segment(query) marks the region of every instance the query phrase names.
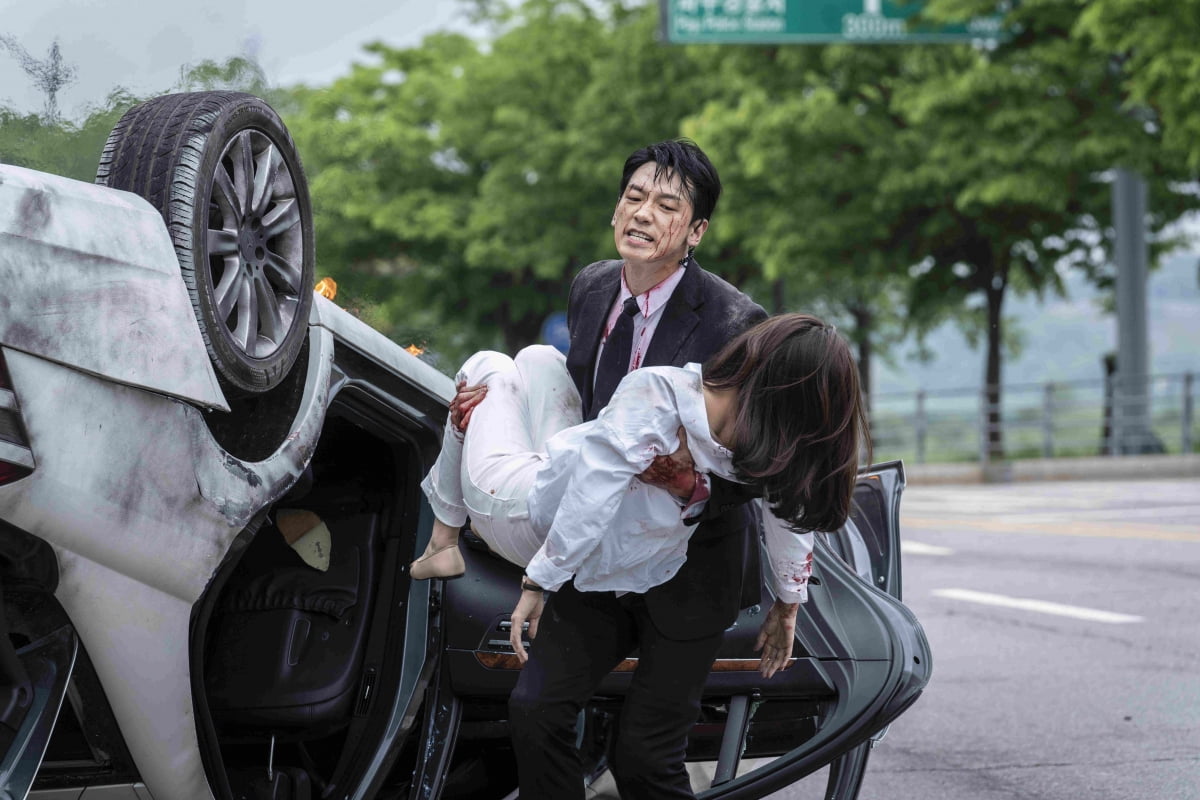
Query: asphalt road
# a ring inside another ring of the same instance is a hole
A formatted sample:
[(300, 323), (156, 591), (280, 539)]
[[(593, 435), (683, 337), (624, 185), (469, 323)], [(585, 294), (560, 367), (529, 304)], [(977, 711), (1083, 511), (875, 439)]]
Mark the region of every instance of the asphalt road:
[[(909, 488), (902, 503), (905, 600), (923, 622), (934, 652), (934, 675), (922, 699), (893, 725), (887, 737), (873, 752), (860, 800), (1200, 800), (1200, 479)], [(772, 796), (778, 800), (822, 798), (824, 782), (815, 776)]]
[[(996, 485), (910, 487), (902, 500), (903, 575), (904, 599), (923, 623), (935, 656), (933, 678), (920, 700), (896, 722), (872, 754), (859, 800), (1200, 800), (1200, 479), (1180, 480), (1055, 482)], [(772, 800), (823, 800), (824, 770), (771, 796)], [(697, 790), (708, 786), (712, 764), (689, 764)], [(588, 794), (597, 800), (618, 796), (606, 775)]]

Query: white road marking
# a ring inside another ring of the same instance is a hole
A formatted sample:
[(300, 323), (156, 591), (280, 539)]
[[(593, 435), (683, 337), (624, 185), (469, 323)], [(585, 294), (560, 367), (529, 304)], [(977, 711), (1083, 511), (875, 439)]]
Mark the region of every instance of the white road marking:
[(901, 551), (903, 554), (937, 556), (944, 556), (951, 555), (954, 551), (950, 548), (912, 541), (901, 541)]
[(1118, 624), (1138, 622), (1143, 621), (1143, 617), (1026, 598), (1019, 598), (964, 589), (952, 589), (934, 589), (933, 594), (940, 597), (987, 605), (1005, 607), (1075, 618), (1090, 621)]
[(1182, 531), (1177, 524), (1169, 522), (1151, 525), (1143, 523), (1084, 521), (1075, 523), (1061, 522), (1049, 523), (1008, 518), (993, 515), (989, 518), (971, 517), (926, 517), (906, 516), (901, 518), (901, 524), (905, 530), (926, 529), (949, 531), (956, 533), (999, 532), (1006, 534), (1058, 535), (1103, 538), (1125, 538), (1200, 543), (1200, 533), (1194, 532), (1195, 524)]

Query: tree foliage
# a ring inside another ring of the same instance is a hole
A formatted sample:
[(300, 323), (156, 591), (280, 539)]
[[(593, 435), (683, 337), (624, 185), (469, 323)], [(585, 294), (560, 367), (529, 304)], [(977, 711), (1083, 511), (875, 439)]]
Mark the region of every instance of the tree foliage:
[(863, 384), (869, 388), (872, 356), (900, 339), (903, 329), (903, 288), (909, 261), (893, 252), (900, 219), (878, 184), (891, 165), (892, 143), (898, 126), (889, 102), (901, 49), (832, 47), (730, 48), (722, 57), (719, 73), (729, 78), (728, 91), (722, 100), (711, 103), (684, 128), (711, 143), (714, 157), (724, 166), (728, 187), (726, 216), (715, 238), (741, 251), (749, 273), (759, 272), (772, 283), (774, 309), (799, 308), (813, 310), (839, 321), (858, 347)]
[[(516, 5), (480, 0), (472, 4), (477, 21), (493, 32), (484, 45), (454, 36), (433, 36), (416, 49), (371, 48), (379, 63), (355, 70), (326, 91), (308, 90), (292, 124), (315, 179), (323, 265), (364, 297), (378, 298), (393, 332), (446, 345), (439, 325), (462, 331), (462, 348), (495, 343), (510, 350), (533, 340), (545, 314), (562, 307), (570, 278), (585, 262), (612, 254), (607, 225), (621, 159), (638, 145), (670, 136), (691, 135), (714, 157), (727, 191), (702, 247), (701, 260), (776, 308), (811, 308), (841, 321), (858, 345), (865, 379), (873, 353), (949, 318), (986, 343), (984, 382), (999, 385), (1004, 344), (1020, 338), (1004, 330), (1003, 303), (1006, 292), (1061, 292), (1063, 270), (1081, 267), (1100, 283), (1107, 279), (1111, 230), (1108, 172), (1115, 164), (1136, 168), (1150, 179), (1155, 234), (1196, 202), (1178, 189), (1185, 165), (1164, 143), (1162, 129), (1129, 112), (1130, 89), (1080, 5), (1064, 0), (1026, 0), (1010, 16), (1014, 38), (995, 50), (968, 46), (677, 47), (655, 43), (656, 8), (569, 0), (530, 0)], [(930, 0), (925, 15), (950, 22), (989, 11), (990, 0)]]
[[(480, 344), (513, 349), (535, 340), (546, 316), (564, 308), (570, 280), (582, 265), (612, 254), (610, 221), (623, 159), (638, 146), (679, 135), (679, 123), (704, 88), (686, 52), (654, 44), (654, 14), (615, 2), (596, 4), (574, 0), (530, 0), (514, 10), (500, 4), (478, 4), (498, 33), (485, 46), (461, 36), (439, 33), (413, 48), (369, 47), (378, 63), (357, 67), (326, 89), (297, 91), (298, 112), (287, 119), (310, 171), (318, 224), (319, 264), (350, 291), (353, 305), (377, 305), (375, 315), (397, 339), (428, 340), (451, 359)], [(461, 348), (449, 340), (449, 328), (462, 332)]]
[(233, 56), (222, 62), (206, 59), (194, 64), (186, 64), (180, 67), (180, 77), (173, 91), (187, 92), (221, 90), (235, 90), (257, 95), (271, 101), (275, 92), (270, 85), (264, 70), (253, 58), (246, 56)]
[(1162, 128), (1163, 145), (1178, 154), (1193, 171), (1200, 171), (1200, 49), (1196, 45), (1196, 34), (1200, 27), (1200, 0), (1093, 0), (1084, 6), (1073, 28), (1073, 34), (1097, 49), (1110, 54), (1112, 68), (1119, 76), (1123, 92), (1124, 107), (1132, 113), (1148, 112), (1149, 122)]
[(110, 131), (126, 110), (139, 100), (124, 90), (119, 89), (112, 92), (102, 103), (90, 106), (79, 121), (49, 117), (38, 114), (22, 114), (0, 104), (0, 162), (53, 173), (89, 182), (94, 179), (100, 154)]
[[(109, 133), (126, 110), (148, 98), (138, 96), (118, 86), (101, 101), (87, 105), (75, 119), (62, 117), (55, 106), (52, 114), (49, 99), (43, 113), (22, 113), (0, 104), (0, 162), (48, 172), (89, 182), (94, 180), (100, 155)], [(270, 87), (260, 66), (250, 58), (234, 57), (222, 62), (208, 60), (182, 67), (178, 84), (163, 91), (194, 91), (214, 89), (233, 89), (259, 95), (277, 104), (286, 105), (288, 95)]]
[[(1028, 0), (1010, 15), (1015, 37), (994, 51), (975, 51), (959, 69), (938, 70), (904, 92), (899, 100), (925, 141), (924, 162), (904, 182), (906, 189), (941, 201), (911, 221), (920, 231), (909, 254), (927, 267), (913, 280), (911, 313), (917, 317), (946, 304), (963, 304), (982, 296), (987, 346), (984, 378), (991, 422), (999, 423), (1004, 297), (1010, 286), (1040, 293), (1049, 288), (1061, 291), (1061, 269), (1081, 266), (1094, 275), (1103, 274), (1111, 260), (1111, 167), (1126, 166), (1146, 176), (1153, 200), (1148, 224), (1152, 238), (1197, 201), (1195, 195), (1178, 189), (1183, 166), (1163, 144), (1160, 130), (1128, 112), (1109, 55), (1074, 33), (1081, 7), (1059, 0)], [(980, 11), (985, 5), (970, 0), (930, 0), (933, 15)], [(993, 452), (1003, 455), (998, 423), (991, 431)]]
[[(810, 309), (835, 320), (857, 344), (865, 379), (873, 357), (906, 336), (951, 318), (985, 345), (984, 383), (999, 386), (1004, 348), (1020, 338), (1003, 323), (1008, 292), (1060, 292), (1065, 269), (1082, 269), (1101, 286), (1112, 279), (1111, 171), (1116, 165), (1136, 170), (1149, 182), (1151, 242), (1166, 248), (1171, 223), (1200, 203), (1193, 187), (1200, 164), (1200, 57), (1193, 43), (1200, 0), (1021, 0), (1007, 16), (1012, 36), (995, 48), (964, 45), (676, 46), (656, 42), (657, 4), (625, 0), (466, 0), (482, 40), (441, 32), (408, 49), (371, 44), (364, 61), (327, 87), (272, 88), (251, 58), (199, 63), (182, 75), (179, 89), (237, 88), (266, 96), (285, 116), (309, 175), (316, 214), (319, 270), (339, 280), (342, 302), (399, 341), (429, 343), (449, 367), (469, 350), (492, 346), (511, 351), (536, 339), (546, 316), (565, 307), (568, 283), (583, 264), (614, 255), (609, 226), (622, 160), (639, 145), (684, 134), (711, 154), (727, 187), (698, 258), (775, 309)], [(0, 109), (0, 159), (90, 180), (104, 135), (133, 97), (118, 91), (75, 123)], [(996, 0), (926, 0), (921, 14), (932, 21), (958, 21), (995, 10)]]
[[(785, 278), (810, 303), (825, 303), (851, 320), (864, 371), (881, 320), (904, 321), (907, 330), (923, 330), (949, 317), (957, 320), (968, 336), (986, 341), (983, 379), (998, 423), (1003, 346), (1015, 338), (1004, 331), (1003, 304), (1007, 291), (1061, 291), (1063, 270), (1081, 266), (1098, 279), (1106, 275), (1111, 234), (1108, 171), (1115, 165), (1131, 166), (1149, 177), (1153, 196), (1152, 233), (1159, 233), (1197, 200), (1174, 184), (1182, 165), (1164, 149), (1158, 132), (1127, 111), (1109, 55), (1074, 33), (1080, 7), (1056, 0), (1028, 0), (1009, 18), (1017, 36), (994, 50), (968, 46), (835, 46), (731, 51), (724, 74), (736, 76), (738, 88), (726, 101), (710, 105), (692, 125), (714, 141), (723, 162), (736, 176), (735, 224), (725, 229), (772, 276)], [(956, 21), (991, 10), (975, 0), (930, 0), (925, 13), (943, 21)], [(992, 452), (1004, 452), (996, 424)]]

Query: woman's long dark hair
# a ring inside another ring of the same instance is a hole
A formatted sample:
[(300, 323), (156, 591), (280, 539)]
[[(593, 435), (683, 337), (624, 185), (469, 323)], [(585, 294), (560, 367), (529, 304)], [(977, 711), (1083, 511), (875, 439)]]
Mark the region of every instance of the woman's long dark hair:
[(832, 326), (811, 315), (795, 313), (772, 317), (741, 334), (703, 365), (703, 383), (710, 388), (736, 391), (736, 409), (731, 440), (734, 469), (740, 480), (760, 486), (776, 515), (801, 529), (831, 531), (846, 523), (862, 446), (870, 458), (869, 434), (856, 365), (849, 347)]

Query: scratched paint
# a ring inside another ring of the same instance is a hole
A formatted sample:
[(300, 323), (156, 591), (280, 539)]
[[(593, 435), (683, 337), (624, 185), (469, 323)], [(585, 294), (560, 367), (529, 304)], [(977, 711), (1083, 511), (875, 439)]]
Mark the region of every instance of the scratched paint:
[(210, 362), (162, 215), (139, 196), (9, 165), (0, 165), (0, 286), (0, 344), (46, 358), (110, 380), (159, 392), (211, 408), (228, 409)]
[(51, 544), (61, 570), (56, 596), (77, 626), (148, 790), (159, 800), (211, 798), (197, 740), (188, 662), (191, 612), (235, 540), (256, 513), (278, 499), (311, 460), (332, 394), (345, 378), (333, 371), (335, 343), (368, 355), (377, 366), (429, 396), (447, 402), (454, 393), (451, 380), (321, 297), (309, 316), (310, 356), (299, 410), (278, 450), (260, 462), (248, 463), (229, 456), (212, 439), (198, 405), (224, 405), (179, 277), (176, 259), (156, 211), (135, 195), (0, 165), (0, 279), (8, 284), (0, 295), (0, 341), (38, 468), (31, 476), (0, 488), (0, 517)]
[(100, 676), (144, 781), (157, 799), (210, 797), (193, 721), (188, 655), (191, 611), (239, 533), (257, 511), (274, 501), (293, 483), (314, 452), (328, 402), (334, 336), (329, 330), (313, 327), (310, 336), (309, 376), (293, 431), (275, 454), (261, 462), (245, 463), (231, 457), (212, 440), (200, 410), (178, 400), (103, 380), (21, 352), (7, 352), (8, 368), (39, 468), (28, 478), (0, 489), (0, 517), (50, 543), (61, 567), (57, 597), (73, 620)]

